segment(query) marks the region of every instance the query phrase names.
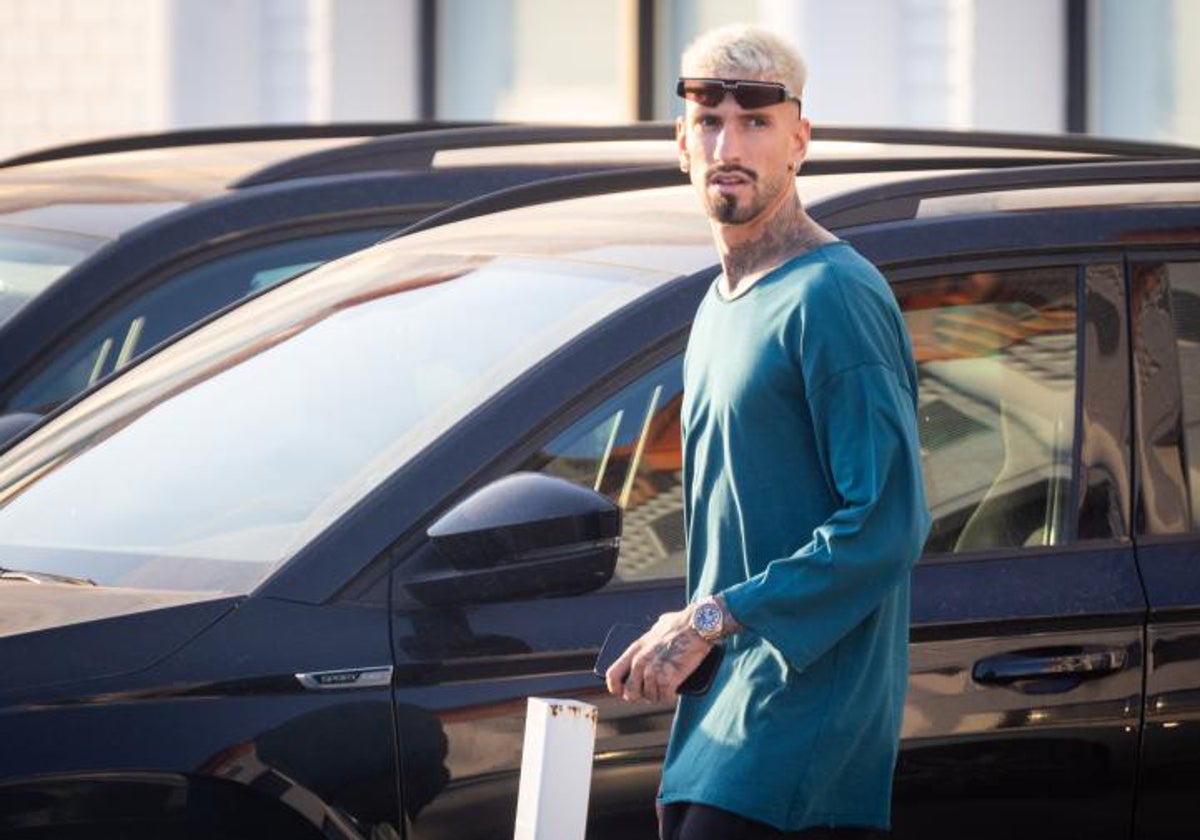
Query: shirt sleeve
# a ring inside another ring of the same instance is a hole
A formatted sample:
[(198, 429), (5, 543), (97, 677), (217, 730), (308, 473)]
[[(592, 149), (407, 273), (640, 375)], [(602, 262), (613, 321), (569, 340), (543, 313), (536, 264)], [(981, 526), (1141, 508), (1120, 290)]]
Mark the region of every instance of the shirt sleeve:
[(722, 592), (729, 609), (738, 622), (779, 649), (794, 668), (803, 669), (824, 654), (874, 610), (911, 569), (919, 555), (930, 526), (923, 485), (913, 397), (888, 365), (868, 362), (846, 369), (825, 380), (808, 398), (823, 469), (839, 507), (812, 532), (811, 539), (792, 555), (772, 560), (762, 572)]

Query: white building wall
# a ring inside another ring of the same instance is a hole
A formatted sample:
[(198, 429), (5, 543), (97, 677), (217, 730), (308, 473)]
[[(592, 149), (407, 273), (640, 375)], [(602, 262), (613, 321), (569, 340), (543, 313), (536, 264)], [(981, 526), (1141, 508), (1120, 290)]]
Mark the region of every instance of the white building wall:
[[(268, 96), (266, 57), (278, 58), (278, 49), (272, 50), (269, 25), (267, 3), (259, 0), (160, 0), (170, 7), (168, 39), (172, 58), (168, 83), (169, 123), (171, 127), (193, 127), (220, 124), (246, 124), (259, 121), (269, 107), (280, 107), (280, 103)], [(306, 3), (293, 3), (301, 16), (306, 14)]]
[(419, 60), (417, 0), (0, 0), (0, 157), (51, 145), (106, 136), (218, 125), (413, 119), (418, 113)]
[(974, 65), (972, 126), (980, 128), (1006, 131), (1057, 132), (1066, 130), (1066, 6), (1057, 0), (975, 0), (973, 41)]
[[(0, 156), (78, 139), (208, 125), (410, 119), (417, 116), (422, 52), (436, 46), (419, 43), (418, 0), (0, 0)], [(799, 42), (811, 67), (805, 110), (818, 123), (974, 128), (1055, 133), (1065, 128), (1066, 0), (661, 0), (656, 106), (665, 117), (679, 108), (671, 92), (678, 51), (696, 30), (738, 19), (756, 20)], [(438, 108), (441, 117), (615, 120), (629, 116), (628, 0), (440, 0)], [(1091, 127), (1101, 133), (1200, 142), (1200, 51), (1190, 47), (1200, 29), (1200, 0), (1093, 0)], [(558, 39), (558, 31), (582, 29), (588, 38)]]
[(1182, 142), (1200, 143), (1200, 49), (1196, 49), (1196, 40), (1200, 33), (1200, 1), (1177, 3), (1174, 31), (1174, 58), (1178, 63), (1175, 71), (1176, 85), (1176, 108), (1173, 130), (1167, 139)]
[(98, 136), (156, 130), (164, 125), (163, 75), (165, 7), (161, 0), (0, 0), (0, 157), (39, 147)]
[(419, 59), (416, 0), (172, 0), (175, 11), (172, 37), (175, 45), (172, 124), (178, 126), (254, 123), (402, 120), (416, 117), (418, 109)]
[[(314, 119), (320, 121), (373, 121), (415, 119), (419, 114), (419, 86), (421, 51), (417, 0), (309, 0), (326, 6), (322, 15), (329, 22), (317, 31), (326, 68), (320, 75), (325, 85), (325, 94), (316, 97)], [(275, 0), (286, 3), (294, 0)]]
[(1090, 129), (1104, 134), (1200, 144), (1200, 56), (1195, 45), (1200, 38), (1200, 0), (1142, 0), (1136, 4), (1120, 0), (1095, 0), (1092, 47)]
[(761, 21), (797, 41), (809, 65), (810, 84), (805, 97), (807, 114), (816, 121), (833, 124), (859, 124), (987, 129), (1012, 131), (1057, 132), (1065, 127), (1065, 9), (1060, 0), (760, 0)]
[(777, 3), (764, 7), (764, 13), (781, 16), (776, 20), (766, 19), (762, 22), (793, 38), (805, 56), (809, 72), (809, 80), (805, 96), (805, 112), (816, 123), (893, 125), (904, 123), (908, 103), (902, 96), (900, 24), (902, 0), (844, 0), (832, 3), (815, 0), (799, 0), (792, 11)]
[(261, 0), (258, 10), (258, 37), (256, 62), (259, 67), (259, 119), (268, 122), (299, 122), (316, 121), (313, 99), (321, 80), (320, 73), (327, 70), (329, 63), (316, 60), (319, 52), (327, 47), (313, 31), (321, 28), (325, 21), (316, 14), (312, 0)]

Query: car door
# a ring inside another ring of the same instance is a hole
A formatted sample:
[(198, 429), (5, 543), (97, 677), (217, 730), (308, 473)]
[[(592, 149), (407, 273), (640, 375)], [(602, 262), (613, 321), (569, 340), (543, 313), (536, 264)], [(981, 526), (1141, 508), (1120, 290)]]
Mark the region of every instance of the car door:
[(1135, 838), (1173, 838), (1193, 835), (1200, 811), (1195, 795), (1200, 778), (1200, 525), (1200, 249), (1132, 253), (1128, 256), (1135, 368), (1138, 472), (1142, 476), (1137, 533), (1137, 553), (1149, 600), (1145, 721)]
[(920, 426), (924, 470), (933, 525), (925, 553), (914, 573), (909, 688), (895, 791), (894, 830), (897, 838), (1127, 837), (1133, 814), (1142, 683), (1144, 601), (1129, 537), (1129, 445), (1128, 363), (1120, 257), (1099, 255), (979, 261), (893, 272), (891, 278), (911, 334), (920, 373)]
[[(914, 575), (912, 669), (896, 791), (896, 832), (899, 837), (1069, 836), (1083, 825), (1093, 837), (1126, 837), (1132, 813), (1141, 694), (1142, 597), (1128, 535), (1129, 408), (1122, 388), (1128, 374), (1119, 261), (1073, 257), (1030, 265), (964, 265), (961, 270), (911, 269), (897, 275), (895, 287), (914, 338), (922, 376), (921, 434), (935, 523), (927, 554)], [(600, 708), (589, 837), (654, 837), (652, 801), (672, 715), (670, 707), (627, 705), (608, 699), (588, 669), (607, 628), (616, 621), (648, 621), (684, 603), (678, 433), (680, 340), (605, 384), (510, 459), (507, 470), (539, 470), (605, 493), (625, 509), (624, 535), (615, 580), (588, 596), (435, 609), (416, 604), (406, 591), (404, 561), (396, 569), (392, 614), (397, 671), (396, 698), (406, 816), (414, 838), (499, 837), (513, 825), (526, 696), (575, 697)]]
[[(623, 509), (622, 539), (614, 577), (600, 590), (580, 596), (430, 608), (411, 596), (405, 562), (396, 571), (392, 613), (396, 667), (397, 725), (403, 771), (403, 805), (411, 839), (508, 837), (512, 832), (528, 695), (581, 699), (600, 708), (589, 822), (589, 837), (655, 837), (653, 798), (672, 714), (670, 707), (625, 704), (609, 697), (591, 669), (599, 646), (614, 622), (651, 623), (662, 613), (683, 606), (682, 460), (678, 422), (682, 388), (682, 336), (666, 349), (656, 350), (606, 385), (599, 382), (591, 399), (556, 419), (508, 462), (501, 472), (535, 472), (573, 482), (609, 497)], [(419, 545), (405, 550), (416, 556)]]

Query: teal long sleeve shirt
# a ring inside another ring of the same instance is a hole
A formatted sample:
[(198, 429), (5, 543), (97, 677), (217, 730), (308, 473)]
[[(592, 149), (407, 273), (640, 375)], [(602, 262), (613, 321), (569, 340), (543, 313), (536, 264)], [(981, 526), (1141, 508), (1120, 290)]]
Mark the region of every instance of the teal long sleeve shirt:
[(818, 825), (889, 826), (891, 787), (907, 681), (910, 571), (920, 552), (930, 524), (925, 502), (916, 425), (916, 368), (896, 300), (879, 272), (846, 244), (838, 241), (807, 252), (780, 266), (736, 299), (725, 300), (714, 285), (697, 312), (684, 362), (683, 438), (689, 598), (721, 593), (745, 631), (726, 639), (727, 654), (709, 694), (681, 698), (664, 767), (661, 801), (707, 803), (790, 831)]

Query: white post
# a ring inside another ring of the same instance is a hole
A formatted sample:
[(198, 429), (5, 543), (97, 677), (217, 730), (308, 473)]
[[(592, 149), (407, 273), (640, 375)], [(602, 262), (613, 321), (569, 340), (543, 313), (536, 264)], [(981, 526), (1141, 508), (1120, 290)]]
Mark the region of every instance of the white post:
[(531, 698), (528, 701), (514, 840), (583, 840), (585, 836), (597, 716), (596, 707), (578, 701)]

